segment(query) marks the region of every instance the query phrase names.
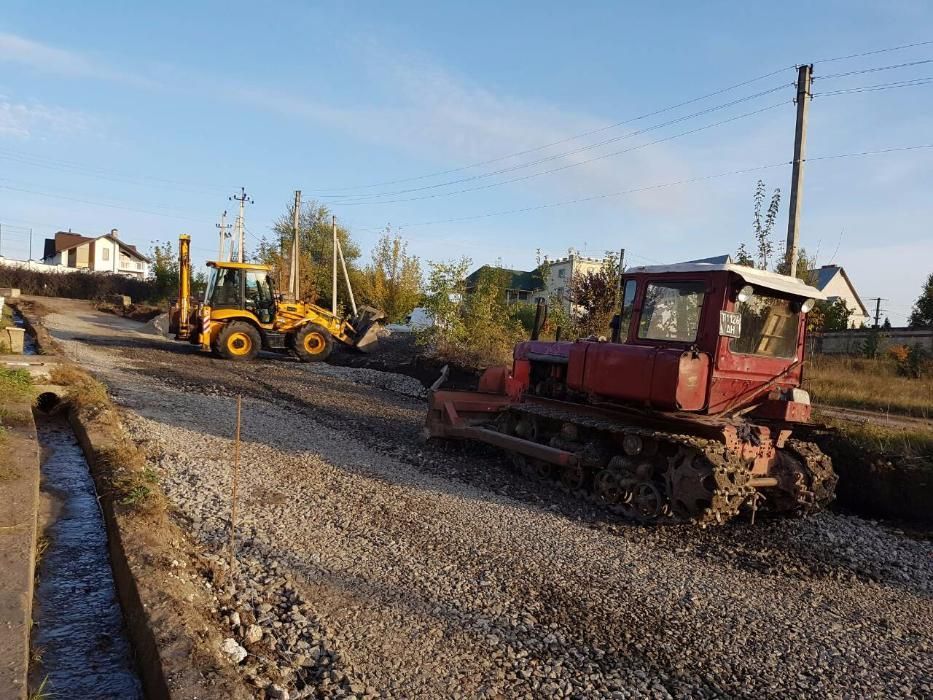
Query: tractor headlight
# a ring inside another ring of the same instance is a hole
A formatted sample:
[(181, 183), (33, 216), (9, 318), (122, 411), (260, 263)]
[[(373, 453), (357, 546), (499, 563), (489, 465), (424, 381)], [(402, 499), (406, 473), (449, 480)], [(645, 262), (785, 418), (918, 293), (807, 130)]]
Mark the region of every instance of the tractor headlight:
[(814, 307), (816, 300), (812, 298), (809, 298), (802, 302), (800, 309), (802, 313), (807, 313)]
[(737, 301), (742, 302), (747, 302), (751, 300), (754, 295), (754, 288), (750, 285), (746, 285), (739, 289), (736, 297)]

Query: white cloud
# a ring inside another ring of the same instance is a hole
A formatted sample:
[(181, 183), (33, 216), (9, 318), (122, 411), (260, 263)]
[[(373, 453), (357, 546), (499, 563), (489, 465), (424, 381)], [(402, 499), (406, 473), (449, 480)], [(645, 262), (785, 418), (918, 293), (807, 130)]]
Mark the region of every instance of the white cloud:
[(89, 128), (93, 120), (87, 115), (81, 112), (35, 103), (30, 104), (18, 103), (10, 100), (5, 96), (0, 95), (0, 136), (24, 139), (35, 137), (44, 137), (52, 133), (60, 134), (82, 132)]
[(0, 32), (0, 61), (20, 64), (43, 72), (61, 76), (89, 78), (143, 85), (154, 84), (150, 80), (138, 75), (118, 70), (83, 53), (51, 46), (12, 33)]

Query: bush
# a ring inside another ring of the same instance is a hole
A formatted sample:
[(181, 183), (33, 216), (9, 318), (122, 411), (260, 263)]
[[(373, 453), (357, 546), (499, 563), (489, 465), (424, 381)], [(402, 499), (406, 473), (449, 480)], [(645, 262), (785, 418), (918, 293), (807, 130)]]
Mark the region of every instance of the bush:
[(490, 269), (477, 280), (476, 287), (466, 294), (464, 279), (470, 260), (465, 259), (452, 263), (430, 263), (429, 291), (425, 299), (425, 307), (434, 322), (432, 326), (418, 333), (417, 338), (420, 344), (431, 346), (436, 356), (461, 366), (480, 369), (499, 364), (509, 364), (514, 344), (527, 337), (522, 322), (516, 318), (506, 301), (504, 281), (498, 270)]
[(150, 280), (140, 280), (113, 274), (82, 272), (63, 273), (41, 272), (19, 268), (0, 266), (0, 287), (8, 287), (19, 288), (23, 294), (91, 300), (105, 298), (111, 295), (128, 295), (133, 301), (156, 300), (156, 288)]

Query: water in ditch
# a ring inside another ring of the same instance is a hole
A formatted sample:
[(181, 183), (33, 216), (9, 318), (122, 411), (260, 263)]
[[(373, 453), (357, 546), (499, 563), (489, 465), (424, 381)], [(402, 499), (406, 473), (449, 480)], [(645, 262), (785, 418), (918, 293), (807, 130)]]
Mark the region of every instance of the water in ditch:
[[(23, 354), (28, 355), (34, 355), (38, 354), (38, 350), (36, 338), (27, 330), (24, 335), (24, 341)], [(15, 327), (25, 328), (25, 321), (22, 315), (17, 309), (12, 309), (12, 316)]]
[(39, 440), (43, 456), (41, 468), (41, 491), (51, 504), (42, 542), (45, 548), (38, 566), (33, 608), (32, 653), (32, 684), (35, 689), (45, 679), (44, 691), (54, 698), (134, 699), (143, 697), (113, 580), (105, 528), (94, 485), (83, 453), (67, 421), (61, 416), (45, 416), (37, 413), (36, 420)]

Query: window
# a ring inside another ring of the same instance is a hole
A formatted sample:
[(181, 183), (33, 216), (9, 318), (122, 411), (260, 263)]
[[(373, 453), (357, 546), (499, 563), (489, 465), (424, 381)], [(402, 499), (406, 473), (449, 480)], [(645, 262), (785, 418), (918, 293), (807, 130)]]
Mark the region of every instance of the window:
[(271, 322), (270, 311), (274, 304), (271, 288), (266, 271), (248, 271), (246, 275), (246, 309), (255, 312), (263, 323)]
[(736, 312), (740, 315), (741, 321), (740, 337), (730, 339), (730, 349), (733, 353), (758, 355), (785, 358), (793, 358), (796, 353), (799, 314), (790, 300), (760, 295), (756, 293), (749, 301), (736, 303)]
[(142, 270), (142, 263), (140, 262), (136, 262), (136, 269), (138, 270)]
[(241, 278), (239, 270), (230, 268), (218, 268), (216, 276), (209, 300), (211, 305), (215, 307), (241, 308), (241, 293), (240, 286)]
[(105, 247), (103, 248), (102, 249), (102, 260), (106, 262), (110, 260), (110, 249), (106, 247)]
[(705, 291), (704, 282), (666, 282), (664, 283), (651, 283), (647, 285), (638, 331), (638, 338), (657, 340), (669, 340), (679, 342), (692, 342), (696, 339)]
[(565, 278), (566, 270), (565, 268), (560, 268), (558, 271), (558, 277), (561, 278)]
[(626, 280), (623, 291), (622, 310), (619, 329), (619, 338), (624, 342), (628, 337), (630, 324), (633, 312), (637, 285), (636, 280)]

